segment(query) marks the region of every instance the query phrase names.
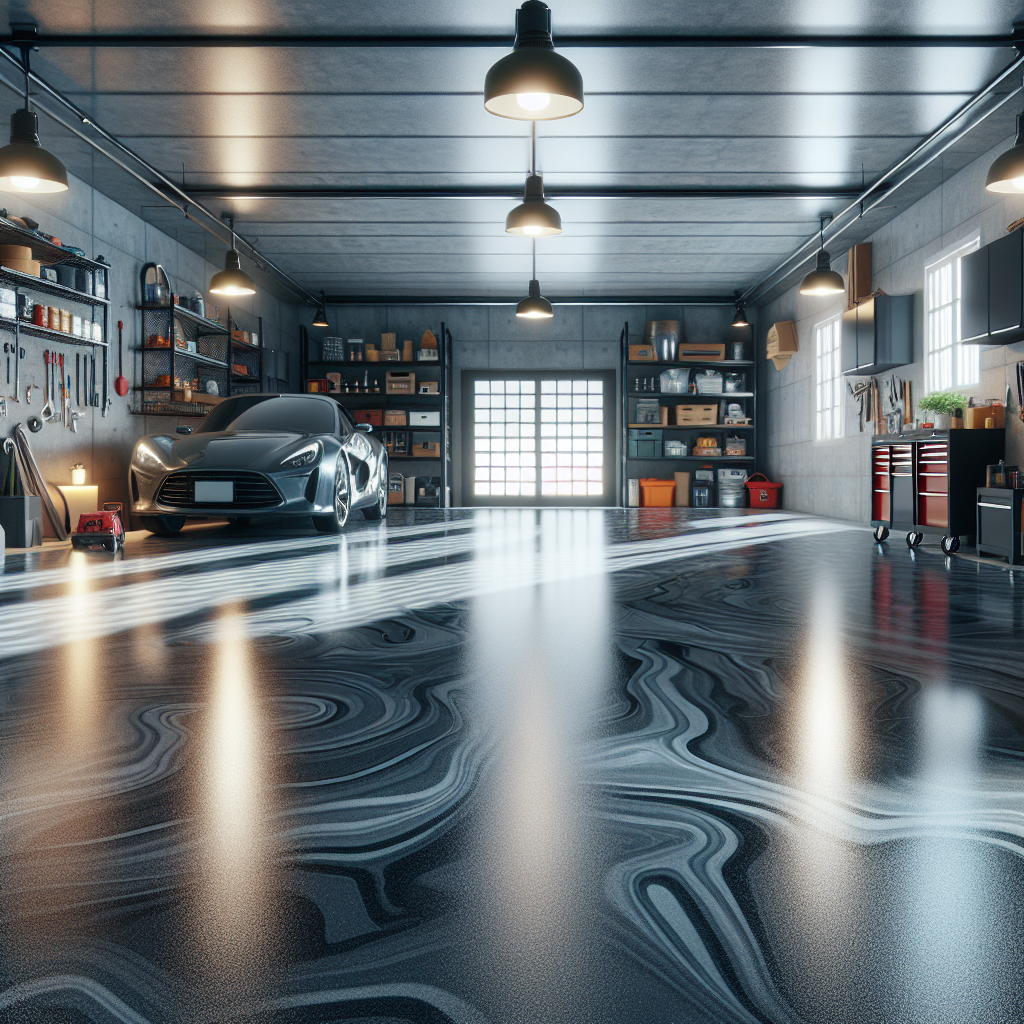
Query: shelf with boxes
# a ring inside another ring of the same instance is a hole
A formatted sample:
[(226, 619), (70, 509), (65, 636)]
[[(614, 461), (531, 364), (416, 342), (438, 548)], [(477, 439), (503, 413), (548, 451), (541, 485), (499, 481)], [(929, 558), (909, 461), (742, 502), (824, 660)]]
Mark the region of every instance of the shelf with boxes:
[[(756, 364), (748, 357), (753, 342), (678, 342), (678, 321), (650, 321), (644, 343), (630, 344), (627, 323), (621, 334), (621, 362), (624, 471), (622, 477), (622, 503), (627, 506), (659, 501), (671, 491), (673, 504), (712, 506), (720, 502), (730, 508), (742, 502), (747, 493), (737, 486), (756, 462)], [(657, 481), (669, 462), (680, 467), (670, 480)], [(697, 481), (701, 463), (707, 464), (711, 479)], [(670, 486), (685, 479), (686, 486)]]
[(305, 387), (308, 392), (328, 394), (343, 406), (355, 422), (370, 425), (386, 447), (393, 470), (388, 503), (434, 507), (450, 505), (450, 333), (442, 323), (439, 335), (427, 329), (416, 347), (411, 341), (399, 342), (396, 333), (382, 334), (380, 348), (361, 339), (321, 338), (321, 359), (309, 358), (309, 335), (303, 334)]

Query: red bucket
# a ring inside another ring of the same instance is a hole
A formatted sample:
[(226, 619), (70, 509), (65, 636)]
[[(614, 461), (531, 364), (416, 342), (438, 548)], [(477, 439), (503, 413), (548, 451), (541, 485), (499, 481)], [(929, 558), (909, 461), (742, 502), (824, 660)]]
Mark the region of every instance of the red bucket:
[(782, 484), (769, 481), (765, 474), (757, 472), (751, 475), (745, 483), (749, 491), (749, 503), (751, 508), (778, 508), (780, 503)]

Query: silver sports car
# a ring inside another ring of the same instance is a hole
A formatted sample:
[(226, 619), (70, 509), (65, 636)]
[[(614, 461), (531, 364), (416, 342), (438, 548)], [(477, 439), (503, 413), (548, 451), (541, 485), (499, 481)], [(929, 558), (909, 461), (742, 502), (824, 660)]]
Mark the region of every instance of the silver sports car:
[(227, 399), (215, 407), (196, 427), (177, 427), (178, 438), (157, 434), (140, 439), (134, 448), (129, 477), (132, 509), (146, 530), (164, 535), (178, 532), (188, 518), (221, 518), (243, 525), (259, 514), (311, 516), (317, 531), (340, 533), (353, 510), (362, 510), (365, 517), (374, 521), (386, 516), (388, 496), (388, 458), (384, 446), (371, 434), (372, 427), (355, 423), (334, 400), (316, 395), (248, 394)]

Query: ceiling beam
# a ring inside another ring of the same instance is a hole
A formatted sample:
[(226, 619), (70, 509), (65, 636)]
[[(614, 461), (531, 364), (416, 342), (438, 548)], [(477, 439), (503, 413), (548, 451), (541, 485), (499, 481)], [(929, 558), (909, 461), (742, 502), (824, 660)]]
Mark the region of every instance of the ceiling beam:
[[(522, 294), (512, 298), (490, 296), (444, 298), (435, 296), (355, 295), (327, 295), (325, 301), (327, 306), (483, 306), (516, 305), (522, 298)], [(652, 305), (687, 306), (734, 306), (736, 301), (735, 295), (675, 296), (589, 296), (547, 297), (552, 305), (620, 306)]]
[[(493, 186), (356, 188), (271, 186), (267, 187), (193, 186), (186, 190), (196, 199), (307, 200), (405, 199), (412, 200), (435, 199), (516, 199), (522, 197), (522, 185), (503, 188)], [(545, 190), (547, 199), (786, 199), (851, 199), (862, 196), (863, 189), (767, 188), (676, 188), (654, 187), (548, 186)], [(873, 194), (884, 194), (885, 185), (881, 183), (872, 190)]]
[[(396, 34), (264, 33), (257, 34), (185, 33), (94, 33), (34, 34), (15, 31), (0, 37), (0, 45), (16, 47), (30, 41), (33, 46), (56, 48), (199, 48), (222, 47), (264, 48), (434, 48), (441, 49), (480, 48), (511, 49), (513, 40), (513, 31), (497, 34)], [(758, 49), (785, 48), (1001, 48), (1014, 46), (1020, 39), (1016, 30), (1012, 33), (967, 35), (929, 34), (658, 34), (636, 33), (595, 34), (556, 34), (555, 41), (558, 48), (720, 48)]]

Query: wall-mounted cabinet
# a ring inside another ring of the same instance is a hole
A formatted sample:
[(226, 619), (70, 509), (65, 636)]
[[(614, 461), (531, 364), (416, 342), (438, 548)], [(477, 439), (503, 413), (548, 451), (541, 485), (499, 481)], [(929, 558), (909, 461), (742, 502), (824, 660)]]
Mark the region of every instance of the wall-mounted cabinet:
[(896, 296), (879, 295), (863, 301), (843, 314), (842, 333), (842, 370), (844, 374), (875, 375), (913, 362), (913, 295)]
[(985, 344), (1006, 344), (1024, 338), (1024, 231), (1016, 230), (961, 258), (961, 339), (964, 343)]

